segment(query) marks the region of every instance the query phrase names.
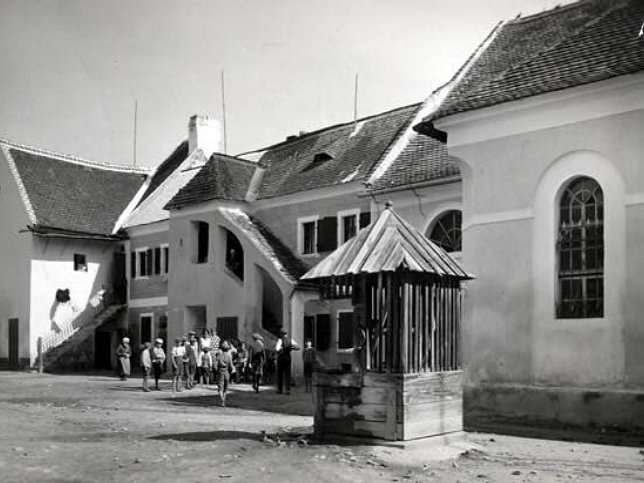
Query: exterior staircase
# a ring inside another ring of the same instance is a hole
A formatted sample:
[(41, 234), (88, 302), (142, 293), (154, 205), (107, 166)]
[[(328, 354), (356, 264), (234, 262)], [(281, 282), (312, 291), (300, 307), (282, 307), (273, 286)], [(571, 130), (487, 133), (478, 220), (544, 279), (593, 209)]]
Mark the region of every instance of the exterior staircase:
[(100, 311), (80, 324), (74, 323), (74, 328), (68, 333), (56, 334), (43, 338), (43, 369), (48, 372), (83, 367), (92, 368), (94, 364), (94, 338), (95, 330), (103, 325), (112, 321), (126, 309), (128, 305), (120, 304), (112, 304), (105, 307)]

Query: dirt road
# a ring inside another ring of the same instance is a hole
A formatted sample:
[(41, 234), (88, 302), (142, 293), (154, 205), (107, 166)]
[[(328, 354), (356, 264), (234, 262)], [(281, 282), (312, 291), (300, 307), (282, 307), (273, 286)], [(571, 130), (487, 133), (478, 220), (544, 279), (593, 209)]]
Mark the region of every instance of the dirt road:
[(472, 434), (435, 441), (414, 443), (403, 449), (389, 446), (341, 445), (315, 444), (306, 438), (312, 424), (310, 395), (297, 391), (290, 396), (277, 395), (272, 388), (266, 388), (257, 396), (246, 385), (234, 386), (225, 408), (219, 407), (215, 391), (208, 388), (172, 394), (167, 381), (160, 392), (142, 393), (137, 378), (122, 382), (111, 377), (94, 375), (66, 376), (2, 372), (0, 376), (0, 482), (149, 482), (266, 481), (342, 482), (429, 481), (445, 482), (486, 481), (530, 482), (543, 481), (644, 481), (644, 452), (638, 448), (560, 442), (482, 434)]

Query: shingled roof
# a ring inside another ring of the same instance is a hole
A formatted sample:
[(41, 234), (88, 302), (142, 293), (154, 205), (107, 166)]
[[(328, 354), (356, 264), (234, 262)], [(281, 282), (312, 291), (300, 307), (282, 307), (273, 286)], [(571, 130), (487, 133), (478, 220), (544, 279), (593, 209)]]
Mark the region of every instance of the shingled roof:
[(148, 173), (148, 169), (98, 163), (0, 140), (0, 146), (14, 176), (31, 222), (31, 228), (40, 233), (64, 233), (97, 236), (111, 236), (120, 217), (142, 187)]
[(369, 117), (353, 122), (337, 125), (301, 135), (257, 152), (242, 154), (242, 157), (255, 156), (260, 152), (259, 163), (267, 168), (257, 195), (259, 199), (276, 197), (302, 191), (367, 179), (379, 162), (402, 132), (408, 127), (422, 104), (413, 104)]
[(177, 209), (191, 204), (213, 200), (224, 200), (241, 201), (245, 200), (249, 185), (256, 167), (255, 163), (219, 153), (214, 153), (205, 165), (166, 205), (166, 209)]
[(637, 36), (644, 17), (644, 2), (632, 0), (586, 0), (527, 17), (514, 19), (496, 27), (490, 36), (490, 43), (464, 67), (462, 76), (439, 109), (425, 120), (425, 124), (438, 118), (536, 95), (582, 85), (644, 70), (644, 39)]

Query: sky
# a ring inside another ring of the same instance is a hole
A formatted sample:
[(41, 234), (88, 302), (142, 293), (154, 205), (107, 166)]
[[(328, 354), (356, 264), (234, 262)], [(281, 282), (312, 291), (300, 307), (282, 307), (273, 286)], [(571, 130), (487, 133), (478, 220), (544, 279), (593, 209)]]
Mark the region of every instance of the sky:
[(120, 164), (134, 164), (134, 106), (137, 101), (136, 165), (152, 167), (162, 162), (187, 135), (188, 118), (193, 114), (207, 114), (222, 120), (221, 71), (225, 80), (226, 152), (233, 155), (278, 143), (287, 136), (353, 120), (355, 77), (358, 73), (358, 118), (421, 101), (449, 79), (499, 21), (536, 13), (567, 2), (558, 0), (117, 0), (0, 0), (0, 138), (98, 161)]

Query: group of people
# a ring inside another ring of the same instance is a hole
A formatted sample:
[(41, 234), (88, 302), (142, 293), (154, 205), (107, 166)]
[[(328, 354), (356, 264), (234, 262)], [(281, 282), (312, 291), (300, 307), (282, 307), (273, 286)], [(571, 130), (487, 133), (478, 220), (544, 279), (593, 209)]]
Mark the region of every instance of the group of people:
[[(202, 383), (206, 385), (216, 384), (222, 407), (225, 406), (228, 387), (231, 382), (250, 382), (254, 391), (259, 393), (259, 388), (264, 381), (265, 369), (270, 368), (272, 361), (271, 350), (266, 348), (262, 335), (255, 333), (250, 344), (234, 340), (230, 341), (221, 341), (214, 330), (205, 329), (202, 336), (198, 339), (195, 331), (190, 331), (186, 337), (177, 337), (169, 355), (169, 364), (171, 368), (173, 392), (180, 392)], [(140, 361), (143, 371), (143, 391), (150, 392), (149, 379), (153, 375), (155, 383), (154, 390), (160, 390), (159, 380), (166, 367), (166, 357), (162, 339), (157, 338), (154, 343), (145, 342), (141, 348)], [(300, 350), (299, 345), (290, 337), (286, 331), (282, 330), (274, 349), (276, 357), (277, 381), (277, 392), (290, 394), (291, 380), (291, 352)], [(124, 337), (116, 352), (120, 377), (123, 381), (129, 376), (132, 351), (129, 338)], [(306, 341), (303, 353), (305, 388), (306, 392), (311, 392), (311, 381), (316, 355), (310, 341)]]

